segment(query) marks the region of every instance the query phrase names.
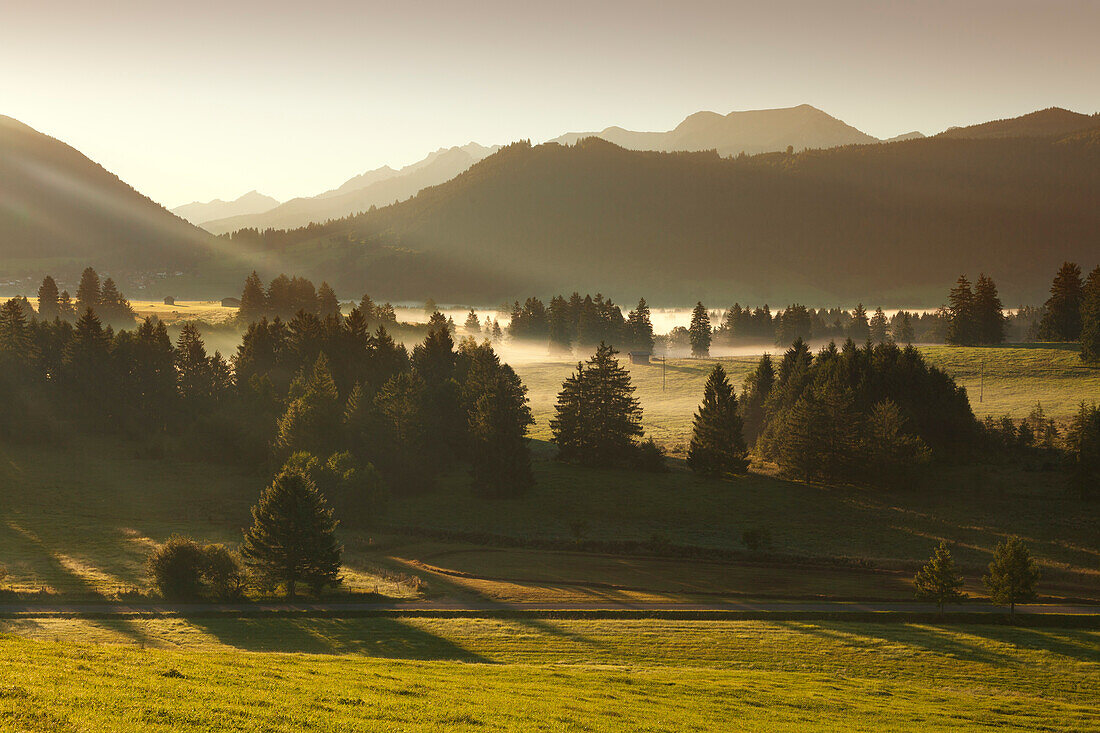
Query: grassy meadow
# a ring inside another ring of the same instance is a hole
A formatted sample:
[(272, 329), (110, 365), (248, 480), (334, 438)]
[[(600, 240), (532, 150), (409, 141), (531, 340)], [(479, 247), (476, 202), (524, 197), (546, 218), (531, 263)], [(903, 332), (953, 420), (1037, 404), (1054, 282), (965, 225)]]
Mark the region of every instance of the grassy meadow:
[(731, 728), (785, 731), (808, 729), (965, 731), (991, 729), (1086, 731), (1100, 727), (1100, 631), (1043, 628), (739, 621), (583, 621), (466, 619), (171, 619), (136, 621), (0, 620), (0, 655), (21, 662), (0, 667), (0, 728), (21, 730), (328, 731), (359, 729), (426, 731), (507, 730), (705, 731)]

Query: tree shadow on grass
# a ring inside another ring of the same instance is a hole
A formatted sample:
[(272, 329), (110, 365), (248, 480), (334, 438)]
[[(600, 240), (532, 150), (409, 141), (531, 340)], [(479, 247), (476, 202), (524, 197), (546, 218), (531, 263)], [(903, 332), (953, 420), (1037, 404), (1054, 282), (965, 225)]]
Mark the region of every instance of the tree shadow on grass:
[(436, 661), (458, 661), (478, 663), (492, 663), (489, 659), (463, 648), (451, 641), (432, 634), (395, 618), (385, 617), (357, 618), (301, 618), (295, 617), (261, 618), (191, 617), (187, 621), (225, 644), (245, 651), (260, 652), (288, 652), (322, 654), (355, 654), (379, 658)]

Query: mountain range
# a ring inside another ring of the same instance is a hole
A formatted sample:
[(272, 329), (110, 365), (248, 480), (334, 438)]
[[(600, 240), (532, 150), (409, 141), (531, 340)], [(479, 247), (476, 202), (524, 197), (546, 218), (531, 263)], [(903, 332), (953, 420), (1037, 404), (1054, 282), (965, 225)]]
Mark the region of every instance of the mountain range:
[(232, 201), (217, 199), (207, 202), (194, 202), (171, 209), (171, 212), (193, 224), (201, 226), (205, 222), (217, 219), (263, 213), (281, 204), (277, 199), (261, 194), (257, 191), (253, 190)]
[[(0, 118), (0, 285), (18, 275), (61, 275), (89, 264), (139, 288), (169, 273), (163, 287), (198, 298), (233, 293), (253, 267), (267, 278), (283, 271), (328, 280), (348, 297), (367, 291), (386, 299), (482, 303), (576, 289), (602, 291), (623, 300), (644, 296), (657, 304), (760, 302), (851, 303), (860, 299), (886, 305), (935, 306), (960, 272), (993, 274), (1008, 304), (1042, 302), (1052, 274), (1066, 258), (1092, 268), (1100, 247), (1100, 118), (1052, 108), (1014, 119), (955, 129), (934, 137), (723, 157), (713, 145), (702, 152), (634, 151), (597, 137), (581, 138), (574, 145), (515, 143), (469, 164), (484, 148), (442, 150), (410, 168), (374, 170), (305, 202), (342, 202), (388, 185), (387, 205), (359, 206), (360, 214), (289, 230), (246, 229), (216, 238), (171, 214), (65, 144), (7, 118)], [(443, 183), (423, 185), (428, 173), (448, 166), (461, 171)]]

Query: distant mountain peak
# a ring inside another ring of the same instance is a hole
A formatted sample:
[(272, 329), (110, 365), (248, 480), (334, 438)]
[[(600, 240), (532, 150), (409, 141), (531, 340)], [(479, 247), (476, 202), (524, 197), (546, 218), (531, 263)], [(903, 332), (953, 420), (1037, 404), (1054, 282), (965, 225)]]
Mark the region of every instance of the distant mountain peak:
[(201, 202), (197, 201), (170, 209), (173, 213), (193, 224), (199, 225), (203, 222), (215, 218), (259, 213), (272, 209), (280, 204), (278, 200), (260, 193), (256, 190), (252, 190), (233, 200), (227, 201), (217, 198), (207, 202)]

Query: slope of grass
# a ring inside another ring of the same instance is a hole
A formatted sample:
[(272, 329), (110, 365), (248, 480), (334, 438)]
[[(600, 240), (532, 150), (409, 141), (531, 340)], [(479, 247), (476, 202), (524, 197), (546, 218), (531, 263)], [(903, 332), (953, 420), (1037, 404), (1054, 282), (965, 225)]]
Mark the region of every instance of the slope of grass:
[[(57, 642), (0, 636), (0, 654), (21, 664), (0, 667), (0, 727), (33, 730), (477, 730), (557, 730), (666, 731), (730, 729), (984, 730), (993, 727), (1071, 731), (1095, 729), (1100, 720), (1094, 703), (1100, 694), (1100, 638), (1095, 631), (1078, 630), (825, 623), (371, 619), (174, 620), (139, 622), (53, 622), (29, 629), (26, 622), (5, 622), (8, 630)], [(71, 638), (124, 642), (126, 646), (72, 643)]]

